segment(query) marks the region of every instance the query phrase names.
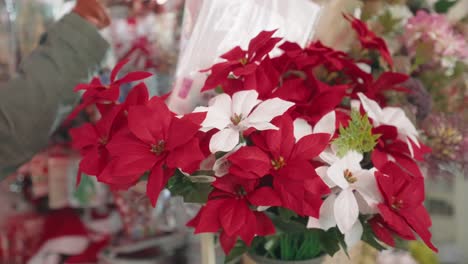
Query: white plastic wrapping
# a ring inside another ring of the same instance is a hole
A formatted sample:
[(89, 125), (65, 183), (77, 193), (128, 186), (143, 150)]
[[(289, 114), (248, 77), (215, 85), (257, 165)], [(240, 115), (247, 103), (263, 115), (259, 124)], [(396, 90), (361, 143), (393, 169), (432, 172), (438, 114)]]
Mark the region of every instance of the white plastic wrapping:
[(187, 10), (192, 13), (186, 14), (184, 24), (186, 24), (182, 32), (183, 44), (176, 73), (176, 79), (172, 95), (169, 99), (168, 104), (172, 111), (182, 114), (192, 111), (197, 105), (204, 104), (200, 91), (206, 78), (207, 74), (199, 71), (208, 68), (218, 61), (219, 56), (236, 46), (246, 49), (250, 40), (263, 30), (271, 30), (278, 29), (275, 36), (304, 45), (313, 37), (316, 22), (319, 18), (320, 6), (308, 0), (296, 0), (292, 1), (276, 0), (187, 0)]

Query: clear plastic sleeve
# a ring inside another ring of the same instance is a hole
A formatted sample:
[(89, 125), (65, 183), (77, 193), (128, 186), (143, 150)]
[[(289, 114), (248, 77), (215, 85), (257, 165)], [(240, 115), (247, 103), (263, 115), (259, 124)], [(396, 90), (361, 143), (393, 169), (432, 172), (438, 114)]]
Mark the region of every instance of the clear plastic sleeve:
[(304, 45), (313, 37), (317, 21), (321, 10), (320, 6), (308, 0), (285, 1), (281, 0), (187, 0), (186, 5), (189, 15), (186, 12), (182, 37), (182, 50), (177, 67), (173, 92), (168, 102), (169, 107), (175, 112), (181, 114), (189, 112), (198, 105), (206, 103), (204, 98), (210, 98), (199, 93), (207, 74), (199, 71), (205, 69), (218, 62), (219, 56), (236, 46), (240, 46), (245, 49), (251, 39), (263, 30), (278, 30), (275, 35), (294, 42)]

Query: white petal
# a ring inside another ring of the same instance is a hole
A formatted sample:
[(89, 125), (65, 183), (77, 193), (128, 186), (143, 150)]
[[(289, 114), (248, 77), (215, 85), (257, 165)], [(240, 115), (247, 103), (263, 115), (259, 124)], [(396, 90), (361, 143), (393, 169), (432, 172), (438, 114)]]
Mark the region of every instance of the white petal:
[(327, 174), (330, 180), (334, 182), (336, 185), (342, 189), (346, 189), (349, 188), (349, 182), (345, 179), (344, 174), (344, 173), (347, 168), (345, 163), (342, 159), (337, 161), (330, 166), (327, 171)]
[(341, 192), (336, 199), (334, 206), (334, 214), (337, 225), (340, 230), (343, 234), (349, 232), (355, 223), (358, 219), (359, 214), (359, 210), (357, 202), (352, 190), (347, 189)]
[(345, 242), (348, 248), (349, 249), (350, 249), (354, 246), (360, 241), (363, 234), (363, 227), (360, 221), (356, 221), (356, 222), (352, 227), (350, 231), (345, 233), (344, 235), (345, 237)]
[(406, 115), (404, 111), (400, 108), (394, 107), (387, 107), (382, 110), (383, 118), (382, 122), (388, 125), (392, 125), (398, 128), (399, 133), (403, 134), (407, 136), (417, 136), (418, 134), (417, 130), (413, 123), (411, 121)]
[(228, 126), (231, 122), (232, 113), (231, 112), (231, 98), (226, 94), (221, 94), (214, 98), (213, 105), (208, 108), (207, 116), (201, 125), (204, 128), (216, 128), (221, 130)]
[(209, 107), (201, 106), (197, 107), (196, 107), (192, 113), (194, 113), (207, 112), (209, 109)]
[(200, 166), (200, 170), (208, 171), (212, 170), (214, 165), (216, 161), (216, 159), (215, 155), (211, 154), (206, 159), (201, 162)]
[(359, 100), (351, 100), (351, 104), (350, 102), (351, 108), (352, 110), (356, 110), (359, 111), (361, 104)]
[(240, 127), (251, 128), (251, 127), (256, 129), (257, 130), (261, 131), (268, 130), (278, 130), (279, 128), (270, 123), (266, 122), (262, 122), (254, 123), (246, 122), (240, 124)]
[(360, 214), (369, 215), (378, 214), (379, 212), (377, 205), (377, 204), (372, 205), (372, 206), (367, 203), (367, 202), (358, 191), (355, 193), (356, 201), (357, 201)]
[(249, 90), (247, 91), (243, 91), (237, 92), (233, 95), (232, 100), (232, 113), (234, 113), (240, 115), (245, 118), (246, 117), (251, 113), (253, 109), (258, 103), (258, 93), (254, 90)]
[(321, 178), (328, 186), (328, 187), (332, 188), (336, 186), (335, 182), (330, 179), (327, 172), (329, 167), (327, 166), (321, 166), (315, 170), (316, 172)]
[(363, 94), (362, 93), (358, 93), (358, 95), (362, 103), (362, 105), (368, 116), (370, 118), (374, 121), (375, 125), (377, 125), (381, 122), (382, 118), (382, 110), (378, 103), (375, 101), (370, 99)]
[(320, 214), (319, 221), (320, 225), (323, 230), (327, 230), (331, 228), (336, 226), (337, 224), (335, 217), (335, 213), (334, 212), (336, 204), (336, 198), (337, 198), (335, 194), (330, 194), (325, 200), (322, 205), (320, 209)]
[(228, 160), (227, 159), (227, 155), (225, 155), (214, 162), (213, 169), (215, 176), (220, 177), (224, 176), (224, 175), (228, 174), (230, 166), (230, 164)]
[(355, 187), (356, 191), (360, 193), (367, 203), (370, 205), (378, 204), (382, 201), (382, 197), (377, 185), (375, 177), (374, 172), (367, 170), (362, 170), (355, 172), (353, 172), (353, 176), (358, 180), (352, 185)]
[(227, 152), (231, 151), (239, 142), (239, 132), (234, 129), (228, 128), (220, 131), (213, 135), (211, 139), (209, 147), (210, 147), (210, 152), (215, 153), (220, 151)]
[(357, 66), (363, 71), (366, 73), (370, 74), (372, 71), (372, 69), (370, 65), (366, 63), (357, 63), (356, 66)]
[(294, 122), (294, 135), (296, 142), (298, 141), (305, 136), (312, 134), (312, 126), (305, 120), (301, 118), (297, 118)]
[(360, 153), (356, 151), (348, 151), (345, 156), (341, 159), (344, 165), (344, 167), (352, 172), (356, 171), (361, 170), (361, 167), (360, 162), (362, 161), (363, 157), (364, 156)]
[(248, 117), (249, 123), (257, 123), (270, 122), (274, 118), (283, 114), (290, 108), (295, 104), (278, 98), (274, 98), (265, 101), (259, 104)]
[(331, 138), (334, 134), (336, 129), (336, 116), (335, 111), (332, 111), (322, 117), (316, 124), (313, 130), (313, 133), (326, 133), (331, 135)]
[(198, 175), (196, 176), (189, 176), (190, 181), (196, 183), (211, 183), (215, 181), (216, 181), (216, 177), (205, 175)]
[(414, 150), (412, 145), (408, 138), (406, 138), (406, 142), (408, 146), (408, 148), (410, 152), (411, 157), (414, 157)]
[(320, 222), (319, 224), (319, 219), (313, 217), (309, 217), (307, 225), (307, 228), (311, 229), (313, 228), (317, 229), (321, 229)]
[(322, 152), (319, 156), (321, 160), (330, 165), (338, 161), (339, 159), (336, 155), (336, 154), (330, 147), (326, 147), (328, 148)]
[(265, 211), (271, 207), (272, 206), (258, 206), (257, 208), (257, 212), (258, 211), (260, 212)]

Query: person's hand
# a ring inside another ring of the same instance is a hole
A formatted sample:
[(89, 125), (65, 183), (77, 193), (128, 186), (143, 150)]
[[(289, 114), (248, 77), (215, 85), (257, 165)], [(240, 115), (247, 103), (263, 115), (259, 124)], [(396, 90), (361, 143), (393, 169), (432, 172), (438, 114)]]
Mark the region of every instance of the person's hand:
[(99, 29), (107, 27), (110, 23), (110, 18), (104, 5), (100, 0), (77, 0), (76, 5), (72, 12), (74, 12), (82, 17), (89, 22), (94, 25)]

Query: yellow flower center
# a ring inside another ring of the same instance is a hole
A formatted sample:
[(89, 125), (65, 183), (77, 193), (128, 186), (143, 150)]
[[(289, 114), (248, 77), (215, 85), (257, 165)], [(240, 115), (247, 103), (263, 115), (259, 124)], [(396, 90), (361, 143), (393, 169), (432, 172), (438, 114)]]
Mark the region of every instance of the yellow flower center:
[(161, 155), (165, 150), (165, 141), (163, 140), (161, 140), (157, 143), (159, 144), (155, 144), (151, 145), (151, 152), (156, 154), (157, 155)]
[(356, 181), (357, 183), (357, 178), (354, 176), (350, 170), (346, 169), (344, 172), (344, 178), (351, 184), (355, 183)]
[(271, 161), (272, 165), (275, 170), (278, 170), (282, 168), (286, 165), (286, 162), (284, 158), (280, 156), (278, 159), (274, 160)]
[(234, 125), (238, 125), (241, 122), (243, 117), (242, 118), (242, 114), (235, 114), (231, 117), (231, 121)]

